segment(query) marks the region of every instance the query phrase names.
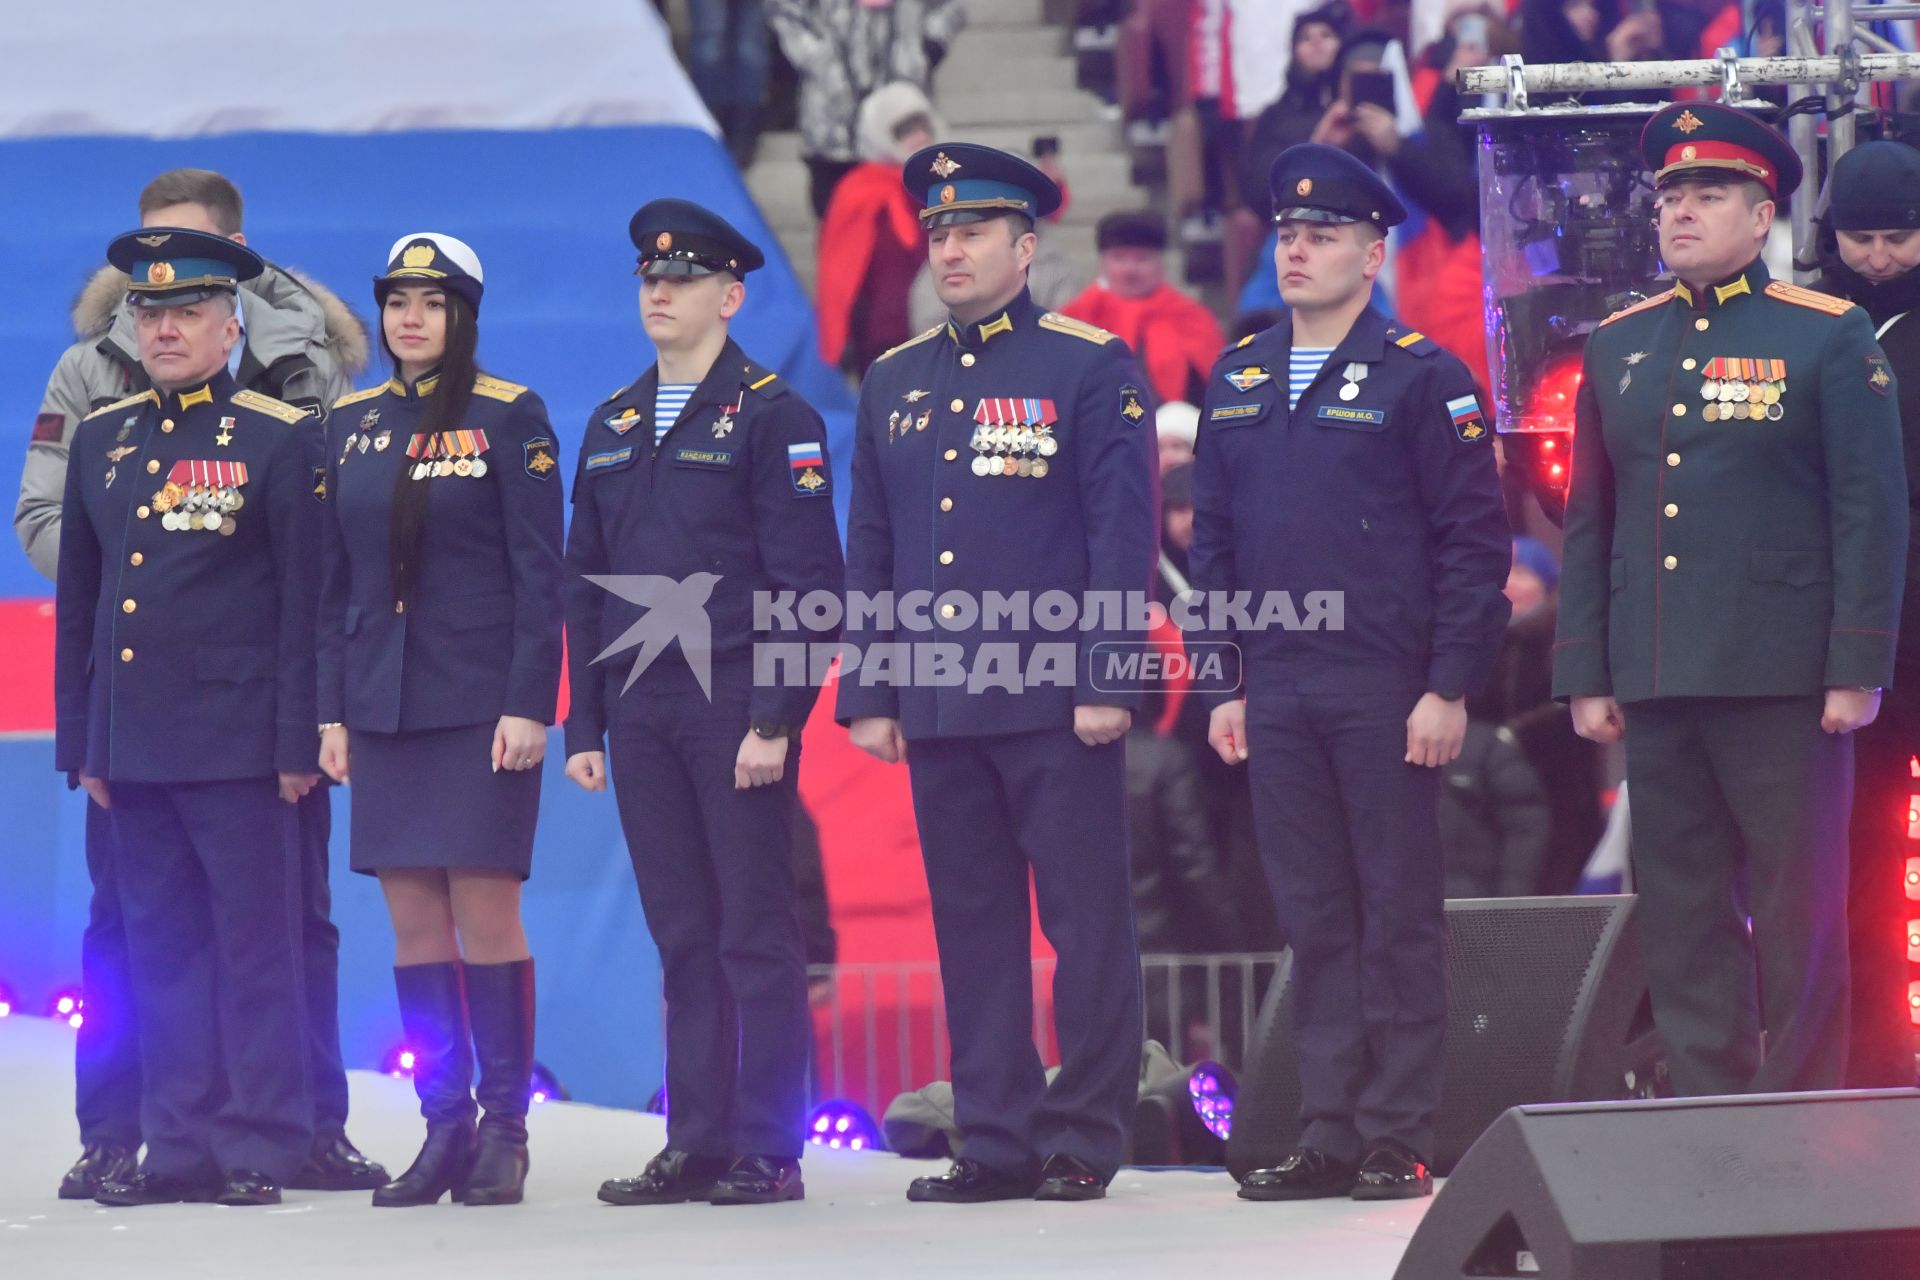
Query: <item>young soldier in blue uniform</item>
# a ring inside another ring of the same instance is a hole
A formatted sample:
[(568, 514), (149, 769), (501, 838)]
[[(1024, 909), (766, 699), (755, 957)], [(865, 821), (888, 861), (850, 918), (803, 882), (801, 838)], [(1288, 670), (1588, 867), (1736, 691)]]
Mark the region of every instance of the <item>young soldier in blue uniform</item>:
[(313, 629), (317, 582), (319, 438), (305, 412), (233, 384), (227, 355), (238, 336), (233, 290), (263, 269), (254, 252), (223, 237), (186, 229), (147, 228), (114, 239), (107, 256), (130, 275), (141, 360), (152, 389), (97, 411), (76, 429), (67, 476), (57, 583), (56, 763), (112, 815), (141, 1036), (145, 1157), (138, 1172), (100, 1187), (100, 1203), (126, 1205), (213, 1199), (233, 1205), (271, 1204), (310, 1155), (312, 1128), (299, 952), (300, 868), (295, 803), (315, 786)]
[(1554, 695), (1570, 699), (1575, 729), (1598, 742), (1626, 738), (1634, 862), (1653, 1010), (1676, 1090), (1691, 1095), (1841, 1087), (1848, 1051), (1846, 890), (1853, 731), (1871, 723), (1893, 670), (1908, 525), (1897, 389), (1866, 312), (1844, 300), (1771, 280), (1759, 256), (1777, 207), (1799, 185), (1800, 165), (1784, 137), (1743, 111), (1698, 102), (1664, 108), (1646, 125), (1640, 146), (1658, 184), (1661, 250), (1675, 287), (1609, 318), (1589, 337), (1579, 398), (1554, 667)]
[(803, 947), (790, 854), (802, 728), (819, 690), (804, 678), (786, 685), (756, 671), (756, 648), (776, 637), (760, 625), (754, 601), (765, 595), (839, 592), (843, 573), (821, 418), (795, 391), (744, 354), (727, 332), (745, 300), (744, 276), (763, 265), (762, 252), (719, 216), (684, 200), (659, 199), (640, 208), (628, 228), (639, 253), (640, 310), (659, 363), (592, 411), (582, 444), (568, 549), (567, 613), (572, 652), (567, 775), (589, 792), (606, 788), (610, 735), (613, 784), (649, 928), (662, 958), (667, 1016), (668, 1145), (638, 1176), (605, 1182), (599, 1198), (617, 1205), (676, 1203), (754, 1204), (803, 1199), (800, 1161), (810, 1034)]
[[(396, 372), (386, 384), (341, 398), (329, 423), (319, 657), (320, 764), (338, 782), (353, 781), (351, 866), (379, 877), (396, 935), (395, 981), (428, 1137), (412, 1167), (372, 1195), (375, 1206), (429, 1205), (450, 1190), (467, 1206), (519, 1203), (528, 1166), (526, 1121), (534, 1052), (534, 970), (520, 916), (521, 883), (529, 876), (548, 723), (554, 718), (561, 660), (562, 503), (557, 445), (542, 399), (529, 388), (478, 372), (476, 361), (483, 269), (469, 245), (451, 236), (423, 232), (397, 240), (374, 287), (383, 343)], [(478, 1056), (478, 1130), (471, 1080)]]
[[(1275, 267), (1291, 318), (1227, 351), (1211, 376), (1196, 453), (1191, 581), (1200, 592), (1251, 592), (1257, 611), (1268, 593), (1288, 593), (1307, 625), (1210, 632), (1240, 645), (1245, 699), (1215, 691), (1209, 739), (1225, 760), (1250, 768), (1258, 833), (1281, 921), (1291, 942), (1304, 1123), (1298, 1148), (1276, 1167), (1250, 1173), (1238, 1193), (1245, 1199), (1394, 1198), (1429, 1194), (1432, 1124), (1441, 1089), (1446, 1005), (1442, 858), (1437, 811), (1440, 768), (1458, 756), (1467, 722), (1462, 699), (1483, 685), (1503, 639), (1510, 544), (1487, 425), (1466, 366), (1423, 336), (1390, 323), (1368, 306), (1387, 231), (1406, 211), (1373, 171), (1336, 148), (1306, 143), (1282, 153), (1269, 175), (1278, 232)], [(1342, 596), (1343, 622), (1315, 624), (1310, 592)]]
[[(1096, 660), (1136, 635), (1111, 613), (1095, 618), (1093, 595), (1145, 597), (1155, 565), (1153, 412), (1131, 353), (1113, 334), (1035, 307), (1025, 287), (1037, 220), (1059, 206), (1059, 188), (1030, 164), (987, 147), (946, 143), (908, 159), (902, 178), (923, 206), (933, 278), (951, 320), (880, 357), (860, 393), (848, 543), (849, 639), (869, 665), (842, 673), (836, 712), (857, 746), (885, 762), (907, 760), (945, 984), (956, 1110), (966, 1149), (945, 1175), (914, 1179), (907, 1196), (914, 1201), (969, 1202), (1027, 1197), (1099, 1199), (1126, 1152), (1137, 1090), (1141, 1025), (1138, 958), (1130, 890), (1123, 741), (1139, 691), (1105, 677)], [(1032, 1040), (1030, 872), (1042, 926), (1059, 953), (1054, 988), (1061, 1068), (1049, 1085)], [(950, 648), (978, 681), (913, 686), (874, 665), (895, 644), (908, 655), (895, 672), (908, 674), (931, 641)], [(931, 630), (915, 632), (859, 610), (857, 597), (891, 596), (908, 622), (908, 592), (936, 597)], [(1045, 630), (1036, 616), (1046, 594), (1064, 595), (1084, 612), (1069, 631)], [(1028, 601), (1028, 620), (991, 626), (982, 614), (990, 592)], [(1035, 657), (1064, 647), (1068, 661), (1051, 674)]]

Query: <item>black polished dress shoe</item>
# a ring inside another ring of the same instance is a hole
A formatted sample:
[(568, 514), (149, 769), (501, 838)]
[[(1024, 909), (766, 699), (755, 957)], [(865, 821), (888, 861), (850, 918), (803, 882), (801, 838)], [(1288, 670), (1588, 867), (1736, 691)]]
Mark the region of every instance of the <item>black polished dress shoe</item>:
[(385, 1185), (391, 1180), (387, 1170), (358, 1151), (343, 1133), (318, 1142), (307, 1163), (287, 1184), (290, 1189), (328, 1191), (373, 1190)]
[(137, 1167), (136, 1148), (114, 1143), (97, 1143), (86, 1146), (81, 1157), (64, 1176), (58, 1191), (59, 1198), (66, 1200), (93, 1199), (102, 1186), (110, 1182), (123, 1183), (133, 1175)]
[(1009, 1173), (995, 1169), (978, 1161), (963, 1156), (957, 1158), (944, 1174), (916, 1178), (910, 1183), (907, 1193), (908, 1201), (940, 1203), (973, 1203), (1032, 1198), (1038, 1181), (1030, 1175)]
[(1281, 1201), (1341, 1197), (1353, 1192), (1356, 1174), (1355, 1167), (1310, 1147), (1298, 1147), (1277, 1166), (1251, 1171), (1242, 1182), (1237, 1193), (1241, 1199), (1263, 1201)]
[(1388, 1200), (1418, 1198), (1432, 1195), (1433, 1179), (1427, 1164), (1411, 1149), (1393, 1140), (1382, 1140), (1373, 1144), (1360, 1167), (1350, 1195), (1356, 1200)]
[(220, 1189), (218, 1182), (202, 1177), (161, 1174), (136, 1169), (122, 1180), (104, 1183), (94, 1197), (97, 1203), (113, 1207), (129, 1207), (174, 1203), (205, 1203), (213, 1200)]
[(214, 1200), (217, 1204), (232, 1207), (268, 1206), (282, 1204), (282, 1195), (278, 1183), (266, 1175), (252, 1170), (235, 1170), (228, 1173)]
[(1074, 1156), (1057, 1153), (1048, 1157), (1042, 1169), (1040, 1182), (1033, 1195), (1033, 1199), (1047, 1201), (1084, 1201), (1105, 1198), (1108, 1183), (1092, 1166)]
[(804, 1188), (798, 1158), (751, 1155), (739, 1158), (713, 1186), (707, 1200), (714, 1205), (770, 1204), (804, 1199)]
[(720, 1176), (727, 1172), (732, 1162), (726, 1157), (700, 1155), (667, 1148), (652, 1159), (642, 1173), (634, 1177), (607, 1180), (601, 1186), (597, 1196), (602, 1202), (621, 1206), (671, 1204), (707, 1200)]

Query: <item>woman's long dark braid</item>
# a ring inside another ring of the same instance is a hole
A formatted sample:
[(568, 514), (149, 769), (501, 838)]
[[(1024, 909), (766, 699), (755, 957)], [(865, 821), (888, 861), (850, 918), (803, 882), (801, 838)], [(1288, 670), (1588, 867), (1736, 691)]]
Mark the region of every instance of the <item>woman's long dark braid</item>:
[[(430, 437), (459, 428), (471, 400), (476, 372), (477, 328), (472, 310), (462, 298), (450, 292), (445, 295), (446, 351), (437, 371), (438, 383), (429, 397), (417, 431)], [(411, 461), (397, 469), (390, 536), (390, 576), (396, 605), (410, 602), (419, 583), (420, 562), (424, 541), (430, 479), (414, 480)], [(397, 372), (399, 364), (389, 345), (387, 350)]]

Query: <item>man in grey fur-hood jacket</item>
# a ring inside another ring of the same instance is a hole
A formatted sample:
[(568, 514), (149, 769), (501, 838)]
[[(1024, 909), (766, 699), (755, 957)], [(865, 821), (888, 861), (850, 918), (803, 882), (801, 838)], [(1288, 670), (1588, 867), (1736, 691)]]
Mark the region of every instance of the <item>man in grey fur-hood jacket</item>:
[[(149, 384), (137, 358), (132, 316), (126, 302), (128, 277), (113, 267), (104, 267), (87, 282), (71, 310), (77, 341), (58, 359), (34, 424), (14, 519), (16, 534), (34, 567), (51, 580), (55, 573), (68, 443), (79, 420), (98, 408), (144, 390)], [(369, 350), (366, 330), (344, 302), (314, 281), (269, 263), (262, 275), (241, 285), (240, 313), (243, 329), (237, 383), (309, 411), (318, 428), (333, 402), (353, 389), (353, 378), (366, 366)]]

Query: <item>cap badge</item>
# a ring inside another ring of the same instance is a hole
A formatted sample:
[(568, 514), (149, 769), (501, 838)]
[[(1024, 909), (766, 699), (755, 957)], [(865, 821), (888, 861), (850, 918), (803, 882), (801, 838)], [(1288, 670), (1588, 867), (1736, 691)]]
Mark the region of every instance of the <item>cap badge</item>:
[(1311, 179), (1302, 177), (1296, 185), (1296, 194), (1301, 197), (1305, 197), (1310, 196), (1313, 188), (1313, 184)]
[(671, 250), (673, 238), (670, 232), (662, 231), (656, 238), (655, 243), (657, 251), (664, 252)]
[(1691, 161), (1696, 159), (1698, 154), (1697, 148), (1692, 145), (1686, 145), (1681, 150), (1680, 155), (1681, 161)]
[(403, 267), (413, 269), (428, 267), (435, 259), (435, 250), (431, 244), (416, 244), (408, 247), (403, 251), (402, 258)]
[(955, 201), (957, 194), (955, 187), (951, 184), (947, 184), (942, 187), (939, 193), (939, 199), (941, 204), (950, 204)]
[(952, 160), (942, 151), (937, 153), (930, 166), (931, 171), (937, 176), (943, 179), (948, 178), (962, 167), (959, 163)]
[(1675, 121), (1675, 127), (1684, 134), (1688, 135), (1704, 126), (1704, 122), (1697, 117), (1689, 109), (1683, 111)]
[(175, 270), (170, 262), (158, 261), (149, 264), (147, 274), (147, 283), (151, 285), (163, 285), (173, 282), (177, 276)]
[(148, 247), (157, 247), (167, 242), (171, 237), (171, 233), (161, 233), (156, 235), (144, 236), (137, 236), (136, 240), (141, 244)]

